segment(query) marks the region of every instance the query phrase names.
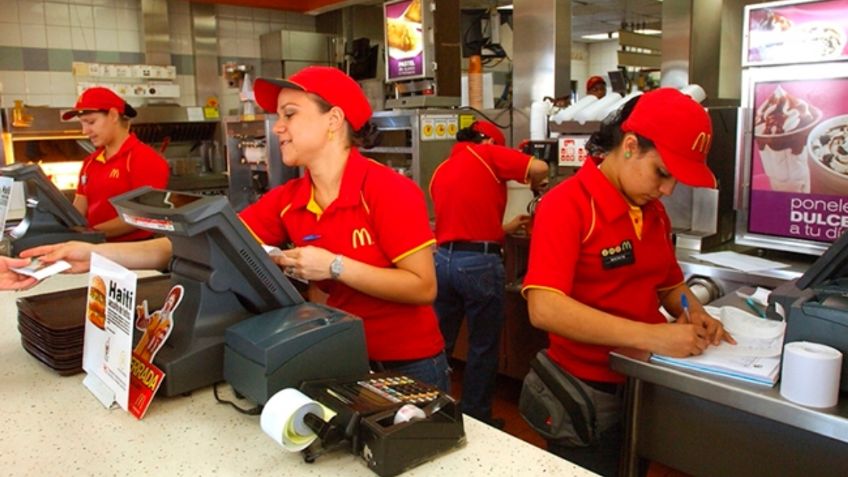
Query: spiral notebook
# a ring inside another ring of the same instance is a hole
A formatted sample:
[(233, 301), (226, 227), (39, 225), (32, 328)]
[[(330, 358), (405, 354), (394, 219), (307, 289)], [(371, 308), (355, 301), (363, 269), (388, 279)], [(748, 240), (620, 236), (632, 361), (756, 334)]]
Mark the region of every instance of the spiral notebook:
[(677, 358), (655, 354), (651, 356), (651, 361), (705, 373), (762, 385), (773, 386), (777, 381), (780, 369), (781, 356), (786, 324), (781, 321), (767, 320), (733, 307), (712, 308), (706, 307), (709, 313), (722, 321), (724, 327), (737, 341), (736, 346), (723, 342), (717, 346), (710, 346), (701, 355), (683, 358)]

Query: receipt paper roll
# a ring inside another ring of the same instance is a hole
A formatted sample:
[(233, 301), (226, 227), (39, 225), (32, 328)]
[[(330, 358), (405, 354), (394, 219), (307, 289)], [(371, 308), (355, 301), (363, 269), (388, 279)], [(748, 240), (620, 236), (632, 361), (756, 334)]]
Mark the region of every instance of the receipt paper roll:
[(802, 341), (788, 343), (784, 346), (780, 394), (786, 399), (801, 405), (824, 408), (836, 405), (838, 398), (842, 361), (843, 357), (841, 352), (831, 347), (820, 344)]
[(278, 392), (268, 400), (261, 413), (260, 424), (263, 431), (276, 442), (289, 451), (296, 452), (308, 447), (316, 438), (315, 433), (304, 423), (304, 416), (308, 413), (312, 413), (324, 419), (324, 410), (320, 404), (293, 388), (287, 388)]

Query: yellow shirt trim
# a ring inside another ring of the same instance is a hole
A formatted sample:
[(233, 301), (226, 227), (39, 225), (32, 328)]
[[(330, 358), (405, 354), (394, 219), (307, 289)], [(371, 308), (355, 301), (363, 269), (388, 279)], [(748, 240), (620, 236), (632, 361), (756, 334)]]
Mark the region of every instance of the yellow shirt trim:
[(490, 173), (495, 181), (500, 185), (501, 181), (494, 172), (480, 155), (475, 152), (477, 151), (475, 151), (469, 147), (468, 146), (468, 151), (478, 159)]
[(527, 164), (525, 172), (524, 177), (523, 183), (526, 184), (529, 182), (529, 176), (531, 167), (534, 160), (534, 156), (530, 156), (529, 155), (530, 159)]
[(658, 292), (661, 292), (671, 290), (685, 283), (686, 282), (682, 281), (672, 286), (660, 288), (657, 289)]
[(107, 160), (105, 154), (105, 149), (94, 159), (97, 161), (101, 163), (105, 164)]
[(593, 232), (595, 227), (596, 221), (596, 212), (595, 208), (594, 199), (590, 197), (590, 204), (592, 215), (589, 230), (583, 238), (581, 243), (585, 243), (589, 238)]
[(391, 260), (393, 263), (397, 263), (407, 257), (425, 248), (433, 245), (436, 243), (435, 239), (432, 239), (406, 252)]
[(250, 234), (257, 242), (264, 245), (264, 243), (253, 230), (249, 227), (247, 223), (239, 217), (239, 219)]
[(630, 206), (629, 212), (630, 218), (634, 228), (637, 238), (641, 240), (642, 236), (642, 232), (644, 220), (643, 217), (643, 212), (641, 208), (637, 206)]
[(563, 296), (567, 295), (560, 290), (555, 288), (537, 285), (527, 285), (521, 289), (521, 296), (527, 300), (526, 292), (532, 289), (536, 289), (554, 292)]
[(285, 206), (279, 214), (280, 218), (282, 218), (286, 212), (290, 209), (292, 204), (290, 202), (289, 204)]
[(320, 218), (323, 213), (323, 210), (319, 204), (315, 201), (314, 196), (314, 188), (312, 188), (310, 193), (310, 197), (308, 202), (306, 206), (307, 211), (311, 212), (319, 218)]
[(361, 199), (361, 203), (366, 212), (366, 213), (370, 215), (371, 213), (370, 209), (364, 197), (364, 194), (361, 190), (360, 195)]

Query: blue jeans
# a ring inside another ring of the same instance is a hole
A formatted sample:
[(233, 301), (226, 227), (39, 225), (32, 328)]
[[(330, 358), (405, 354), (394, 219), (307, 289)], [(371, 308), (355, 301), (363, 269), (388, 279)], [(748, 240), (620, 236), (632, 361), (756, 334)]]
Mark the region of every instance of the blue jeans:
[(395, 364), (398, 362), (384, 361), (371, 361), (371, 366), (373, 371), (394, 371), (423, 382), (437, 387), (441, 391), (448, 394), (450, 390), (449, 368), (444, 351), (433, 357), (412, 361), (407, 361), (402, 364)]
[(445, 340), (448, 357), (452, 355), (463, 319), (467, 318), (469, 344), (463, 382), (461, 410), (472, 417), (488, 422), (492, 419), (492, 400), (497, 376), (499, 341), (504, 321), (504, 299), (505, 271), (500, 255), (475, 252), (454, 251), (438, 248), (436, 255), (436, 266), (438, 286), (438, 293), (434, 308), (439, 318), (441, 331)]

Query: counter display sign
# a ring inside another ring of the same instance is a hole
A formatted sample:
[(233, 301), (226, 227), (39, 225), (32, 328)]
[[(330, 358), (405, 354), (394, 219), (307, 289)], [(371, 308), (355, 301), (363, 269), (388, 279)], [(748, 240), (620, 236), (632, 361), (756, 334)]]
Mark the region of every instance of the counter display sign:
[(384, 3), (384, 25), (386, 52), (387, 80), (393, 81), (423, 78), (425, 61), (424, 14), (422, 7), (422, 0), (398, 0)]
[(827, 79), (803, 79), (755, 82), (752, 86), (753, 96), (751, 156), (751, 173), (750, 202), (748, 230), (753, 233), (830, 243), (837, 239), (848, 226), (848, 77)]
[(805, 2), (774, 2), (746, 8), (743, 60), (744, 66), (831, 61), (848, 59), (848, 0), (829, 0)]

